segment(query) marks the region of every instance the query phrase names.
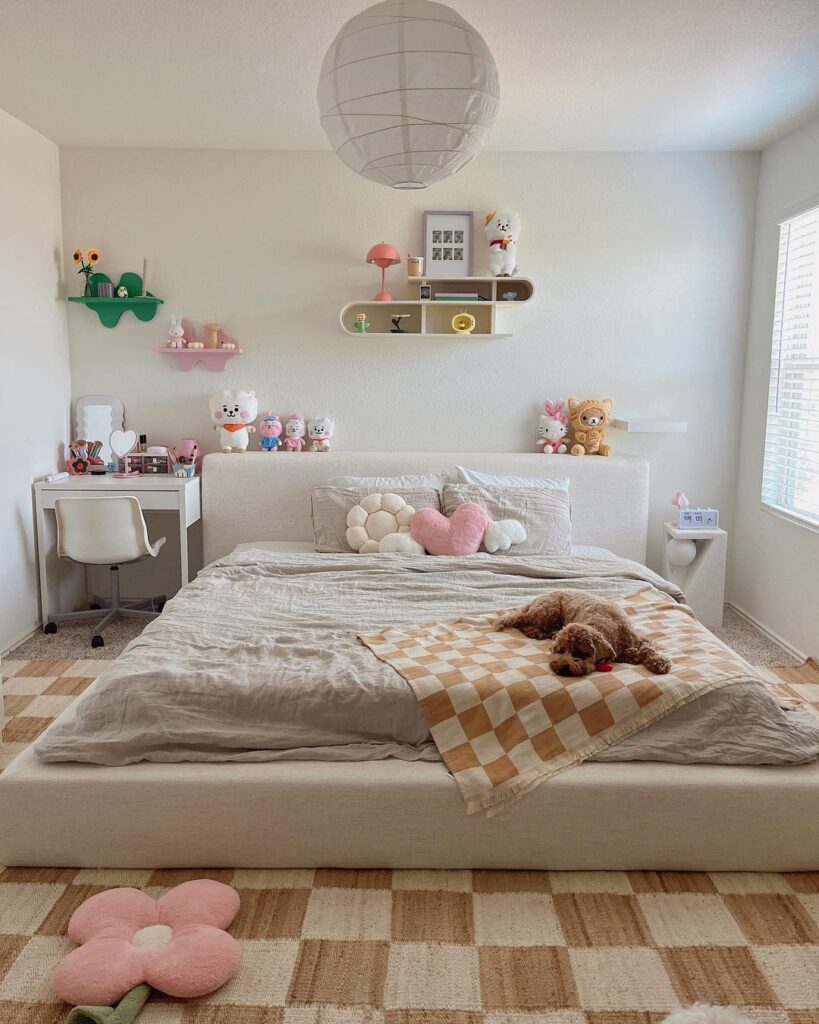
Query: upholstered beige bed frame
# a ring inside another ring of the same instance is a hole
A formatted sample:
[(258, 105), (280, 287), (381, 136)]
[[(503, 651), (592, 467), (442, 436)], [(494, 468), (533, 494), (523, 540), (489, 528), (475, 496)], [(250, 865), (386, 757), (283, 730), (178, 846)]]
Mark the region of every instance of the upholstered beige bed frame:
[[(29, 748), (0, 776), (0, 864), (133, 867), (338, 867), (747, 870), (776, 871), (819, 869), (819, 765), (779, 768), (587, 763), (546, 782), (498, 818), (467, 817), (457, 787), (441, 764), (394, 761), (350, 763), (282, 762), (263, 764), (139, 764), (123, 768), (39, 764)], [(458, 463), (489, 472), (528, 476), (570, 476), (574, 543), (605, 546), (622, 556), (644, 559), (648, 500), (648, 466), (640, 459), (501, 454), (250, 454), (206, 457), (203, 478), (206, 561), (223, 555), (241, 541), (310, 539), (310, 489), (334, 475), (389, 475), (441, 470)]]
[(257, 452), (206, 456), (202, 475), (204, 548), (205, 564), (228, 553), (239, 543), (262, 540), (270, 541), (307, 540), (313, 539), (310, 496), (312, 489), (337, 476), (387, 476), (442, 472), (460, 465), (483, 472), (530, 478), (570, 478), (573, 544), (603, 546), (622, 556), (644, 562), (646, 547), (649, 472), (646, 460), (632, 457), (578, 457), (532, 453), (470, 453), (340, 452), (327, 453), (275, 454)]

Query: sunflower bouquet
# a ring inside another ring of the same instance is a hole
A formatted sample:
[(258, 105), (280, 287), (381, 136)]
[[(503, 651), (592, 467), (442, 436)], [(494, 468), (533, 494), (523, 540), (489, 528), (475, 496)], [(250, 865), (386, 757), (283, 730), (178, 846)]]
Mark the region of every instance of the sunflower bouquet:
[(73, 262), (79, 266), (77, 273), (85, 276), (84, 296), (89, 297), (93, 296), (93, 290), (91, 282), (91, 277), (94, 267), (100, 262), (101, 256), (100, 251), (92, 247), (84, 253), (79, 247), (73, 251)]

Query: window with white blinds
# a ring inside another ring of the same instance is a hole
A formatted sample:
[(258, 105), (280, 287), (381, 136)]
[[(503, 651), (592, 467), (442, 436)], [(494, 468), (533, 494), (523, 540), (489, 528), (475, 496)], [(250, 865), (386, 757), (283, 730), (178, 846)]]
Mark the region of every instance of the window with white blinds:
[(762, 491), (762, 505), (819, 527), (819, 205), (781, 224), (776, 291)]

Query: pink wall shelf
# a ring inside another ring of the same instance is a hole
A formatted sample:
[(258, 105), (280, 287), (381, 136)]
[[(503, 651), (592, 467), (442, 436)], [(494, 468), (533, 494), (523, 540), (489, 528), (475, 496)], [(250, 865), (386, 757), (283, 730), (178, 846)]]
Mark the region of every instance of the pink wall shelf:
[(173, 357), (177, 369), (184, 372), (190, 371), (197, 363), (202, 362), (210, 371), (219, 372), (224, 370), (228, 360), (243, 353), (243, 349), (189, 349), (185, 348), (177, 349), (162, 346), (154, 349), (155, 352)]

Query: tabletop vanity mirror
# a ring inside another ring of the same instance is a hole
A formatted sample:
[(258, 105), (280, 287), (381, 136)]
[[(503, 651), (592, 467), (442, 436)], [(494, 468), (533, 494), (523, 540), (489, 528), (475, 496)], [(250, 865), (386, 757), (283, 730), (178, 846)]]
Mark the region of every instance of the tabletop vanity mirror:
[(102, 448), (99, 453), (100, 458), (107, 464), (115, 460), (109, 440), (113, 431), (122, 431), (124, 420), (124, 408), (121, 400), (111, 395), (92, 395), (78, 398), (75, 405), (75, 436), (88, 440), (98, 440), (102, 442)]

